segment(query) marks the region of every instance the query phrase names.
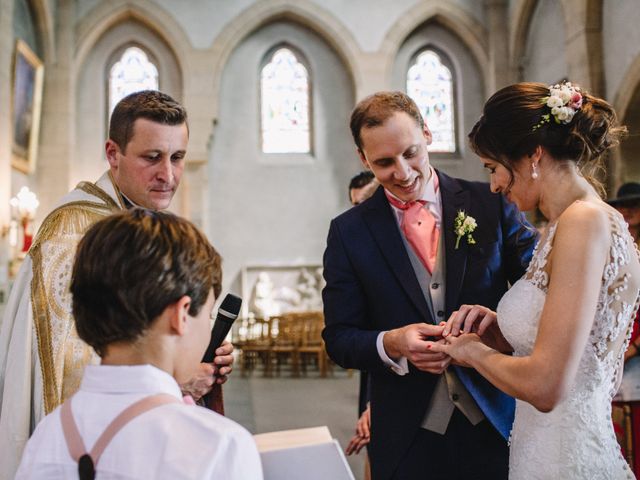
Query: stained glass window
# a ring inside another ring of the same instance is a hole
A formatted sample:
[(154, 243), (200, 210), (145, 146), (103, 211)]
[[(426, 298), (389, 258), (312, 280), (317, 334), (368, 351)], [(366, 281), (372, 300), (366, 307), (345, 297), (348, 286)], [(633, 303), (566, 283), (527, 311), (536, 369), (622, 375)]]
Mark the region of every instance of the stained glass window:
[(267, 153), (310, 153), (309, 102), (309, 76), (306, 68), (298, 59), (292, 50), (283, 47), (276, 50), (261, 71), (261, 114), (262, 152)]
[(143, 90), (158, 90), (158, 71), (156, 67), (148, 58), (145, 52), (137, 47), (129, 47), (123, 53), (120, 59), (111, 67), (109, 78), (109, 112), (112, 112), (116, 104), (123, 98), (132, 93)]
[(433, 140), (429, 150), (435, 152), (456, 152), (454, 107), (453, 100), (453, 79), (451, 71), (442, 61), (439, 55), (432, 50), (425, 50), (417, 56), (414, 64), (408, 69), (407, 78), (407, 93), (417, 104), (433, 136)]

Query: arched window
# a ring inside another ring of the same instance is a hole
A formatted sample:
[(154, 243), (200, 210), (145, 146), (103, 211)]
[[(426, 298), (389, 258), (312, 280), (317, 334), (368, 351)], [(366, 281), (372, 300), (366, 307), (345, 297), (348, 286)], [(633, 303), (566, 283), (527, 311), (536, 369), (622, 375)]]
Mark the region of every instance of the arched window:
[(409, 67), (407, 74), (407, 93), (417, 104), (433, 136), (433, 140), (429, 150), (433, 152), (456, 152), (456, 138), (453, 96), (454, 80), (450, 68), (444, 64), (439, 54), (430, 49), (422, 50), (415, 58), (415, 62)]
[(146, 53), (142, 49), (132, 46), (126, 49), (118, 61), (111, 67), (109, 75), (109, 113), (111, 113), (118, 102), (126, 96), (137, 91), (144, 90), (158, 90), (159, 86), (158, 79), (158, 69), (149, 59)]
[(262, 151), (266, 153), (310, 153), (310, 100), (309, 75), (307, 69), (291, 49), (284, 47), (279, 47), (271, 54), (261, 72), (261, 117)]

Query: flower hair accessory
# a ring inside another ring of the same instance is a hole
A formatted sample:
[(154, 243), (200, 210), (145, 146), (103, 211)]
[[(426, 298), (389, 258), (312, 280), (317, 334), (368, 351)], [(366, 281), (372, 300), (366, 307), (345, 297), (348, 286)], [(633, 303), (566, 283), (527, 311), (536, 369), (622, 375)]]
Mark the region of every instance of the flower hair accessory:
[(476, 219), (468, 215), (463, 211), (459, 210), (455, 218), (454, 223), (454, 232), (457, 238), (456, 237), (455, 249), (458, 249), (461, 238), (466, 236), (466, 240), (468, 244), (475, 244), (476, 242), (472, 235), (475, 230), (477, 226)]
[(552, 117), (556, 124), (569, 124), (572, 120), (577, 111), (581, 108), (583, 101), (583, 97), (579, 87), (565, 81), (563, 83), (549, 86), (549, 96), (542, 98), (541, 103), (550, 109), (550, 113), (543, 114), (540, 121), (533, 127), (533, 131), (535, 131), (546, 123), (550, 123)]

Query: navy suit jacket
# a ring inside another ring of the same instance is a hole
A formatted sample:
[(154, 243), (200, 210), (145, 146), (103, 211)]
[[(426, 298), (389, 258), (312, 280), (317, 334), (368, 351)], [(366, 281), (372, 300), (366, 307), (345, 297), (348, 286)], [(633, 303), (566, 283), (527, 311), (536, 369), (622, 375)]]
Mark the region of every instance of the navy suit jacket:
[[(462, 304), (482, 304), (494, 310), (508, 286), (522, 276), (530, 260), (537, 235), (517, 209), (500, 195), (491, 193), (488, 184), (454, 179), (438, 171), (442, 201), (442, 227), (446, 258), (446, 311), (442, 317), (432, 318), (404, 245), (393, 211), (381, 187), (366, 202), (343, 213), (331, 222), (324, 258), (324, 275), (327, 283), (323, 293), (325, 323), (323, 334), (329, 356), (342, 367), (366, 370), (371, 376), (372, 433), (370, 446), (371, 462), (375, 478), (390, 477), (410, 445), (420, 425), (439, 376), (420, 371), (409, 364), (410, 374), (403, 376), (397, 375), (384, 365), (377, 352), (376, 339), (380, 332), (422, 322), (435, 323), (445, 320)], [(503, 435), (507, 435), (513, 419), (514, 401), (493, 387), (473, 369), (456, 367), (459, 376), (489, 420)], [(477, 220), (477, 229), (472, 233), (476, 243), (470, 246), (464, 237), (455, 250), (454, 218), (460, 209)]]

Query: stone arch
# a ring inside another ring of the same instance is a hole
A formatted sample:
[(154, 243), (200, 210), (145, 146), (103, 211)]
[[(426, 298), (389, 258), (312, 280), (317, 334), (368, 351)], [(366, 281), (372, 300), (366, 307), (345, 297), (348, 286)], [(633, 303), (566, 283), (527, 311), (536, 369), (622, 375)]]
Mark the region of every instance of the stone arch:
[(299, 0), (294, 4), (286, 0), (264, 0), (257, 3), (230, 22), (215, 39), (209, 51), (215, 60), (213, 85), (214, 111), (217, 111), (217, 104), (223, 72), (230, 55), (241, 42), (249, 35), (261, 27), (278, 20), (288, 20), (310, 29), (321, 37), (337, 54), (344, 64), (351, 79), (355, 91), (359, 91), (362, 84), (361, 74), (356, 67), (360, 50), (354, 37), (340, 21), (330, 13), (307, 0)]
[(538, 1), (539, 0), (520, 0), (514, 7), (511, 15), (510, 22), (512, 28), (510, 29), (509, 42), (510, 62), (513, 82), (519, 80), (519, 69), (520, 63), (519, 59), (523, 57), (526, 47), (527, 38), (532, 16)]
[(42, 0), (31, 0), (30, 4), (35, 15), (35, 21), (45, 61), (55, 61), (55, 55), (56, 51), (55, 47), (54, 22), (49, 4), (49, 2)]
[(624, 118), (627, 114), (635, 91), (640, 85), (640, 55), (638, 55), (630, 66), (625, 74), (616, 94), (613, 100), (613, 105), (620, 119)]
[[(169, 37), (166, 32), (180, 32), (174, 20), (162, 19), (163, 13), (145, 13), (145, 9), (151, 7), (142, 0), (139, 5), (132, 6), (124, 2), (104, 2), (86, 15), (78, 28), (78, 40), (75, 46), (72, 71), (74, 116), (75, 150), (77, 157), (70, 170), (71, 183), (82, 179), (99, 177), (106, 167), (102, 147), (108, 126), (109, 113), (108, 96), (108, 72), (115, 59), (115, 54), (128, 46), (136, 46), (142, 48), (158, 69), (160, 88), (181, 102), (185, 94), (184, 81), (185, 75), (184, 70), (188, 49), (186, 39), (174, 41), (181, 36)], [(166, 21), (171, 23), (157, 23)]]
[[(602, 33), (603, 27), (603, 0), (586, 0), (585, 23), (586, 39), (586, 51), (590, 53), (587, 57), (588, 61), (590, 86), (592, 92), (599, 95), (604, 95), (605, 91), (604, 66), (603, 56), (604, 52), (603, 39)], [(565, 14), (565, 24), (569, 23), (570, 19)], [(565, 12), (570, 10), (565, 8)]]
[(490, 62), (488, 52), (488, 46), (486, 41), (487, 35), (485, 28), (470, 15), (459, 7), (448, 3), (422, 2), (414, 8), (410, 9), (391, 27), (382, 43), (380, 51), (385, 63), (384, 70), (387, 84), (390, 81), (395, 57), (402, 44), (409, 35), (422, 25), (429, 21), (436, 22), (454, 34), (468, 48), (481, 70), (484, 84), (488, 85)]
[(76, 27), (77, 39), (75, 47), (74, 65), (77, 72), (83, 64), (91, 49), (107, 31), (120, 23), (130, 19), (138, 22), (148, 28), (156, 35), (161, 38), (172, 51), (183, 73), (188, 71), (188, 61), (191, 48), (190, 43), (182, 27), (174, 18), (155, 3), (148, 0), (140, 0), (133, 4), (125, 0), (119, 0), (108, 2), (103, 2), (92, 9)]
[[(613, 105), (622, 124), (632, 123), (631, 127), (633, 130), (640, 128), (640, 116), (636, 112), (640, 104), (640, 55), (637, 55), (635, 59), (626, 72), (615, 96), (613, 101)], [(627, 155), (624, 155), (625, 145), (634, 139), (634, 136), (619, 147), (610, 158), (608, 163), (609, 171), (609, 178), (608, 185), (612, 191), (621, 183), (625, 180), (625, 162)], [(627, 160), (629, 163), (632, 161), (637, 163), (637, 159)], [(634, 173), (639, 176), (637, 171)]]

